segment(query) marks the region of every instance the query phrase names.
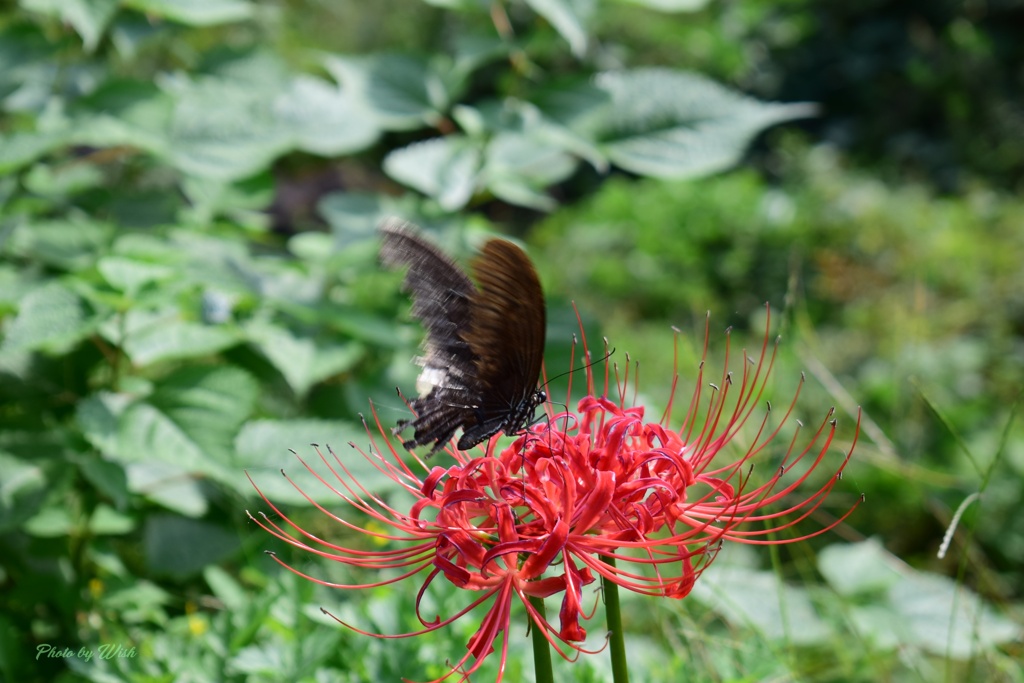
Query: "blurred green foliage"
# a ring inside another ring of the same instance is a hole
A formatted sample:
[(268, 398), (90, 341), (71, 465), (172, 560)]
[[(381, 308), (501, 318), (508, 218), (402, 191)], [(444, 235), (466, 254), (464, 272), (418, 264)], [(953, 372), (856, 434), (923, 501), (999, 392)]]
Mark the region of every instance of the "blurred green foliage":
[[(758, 556), (736, 553), (686, 603), (666, 605), (629, 597), (638, 680), (734, 680), (775, 676), (817, 680), (1018, 680), (1019, 627), (991, 607), (1019, 604), (1024, 577), (1023, 438), (1018, 402), (1024, 381), (1024, 204), (1015, 195), (1021, 172), (1020, 45), (1010, 37), (1022, 11), (1011, 3), (842, 3), (670, 0), (476, 2), (472, 0), (303, 1), (23, 0), (0, 11), (0, 669), (6, 680), (385, 680), (440, 673), (475, 630), (466, 622), (429, 640), (379, 641), (342, 628), (319, 607), (363, 628), (394, 633), (416, 628), (413, 593), (330, 591), (280, 572), (261, 550), (290, 554), (248, 522), (243, 511), (263, 508), (245, 473), (300, 523), (326, 539), (339, 535), (277, 472), (282, 467), (321, 503), (336, 506), (287, 450), (309, 455), (307, 443), (365, 442), (359, 418), (371, 400), (387, 424), (405, 412), (392, 387), (412, 387), (418, 330), (407, 322), (396, 276), (377, 269), (374, 226), (386, 214), (415, 218), (460, 257), (498, 225), (528, 239), (550, 299), (549, 369), (563, 370), (577, 303), (588, 329), (642, 360), (641, 390), (656, 407), (667, 400), (673, 355), (671, 323), (699, 339), (705, 314), (756, 346), (767, 300), (784, 341), (776, 372), (785, 384), (807, 369), (801, 413), (815, 419), (837, 404), (847, 447), (857, 404), (865, 409), (856, 459), (823, 515), (838, 513), (861, 491), (868, 501), (835, 539), (796, 546), (765, 572)], [(133, 657), (37, 656), (39, 646), (94, 650), (111, 644), (136, 649)], [(607, 680), (601, 656), (559, 666), (575, 680)], [(975, 492), (945, 560), (934, 556), (957, 506)], [(338, 583), (353, 579), (299, 554), (298, 566)], [(384, 487), (380, 474), (353, 458), (352, 471), (369, 488)], [(524, 668), (526, 639), (515, 643), (510, 678)], [(805, 131), (761, 133), (775, 124), (799, 119)], [(748, 168), (715, 176), (746, 158)]]

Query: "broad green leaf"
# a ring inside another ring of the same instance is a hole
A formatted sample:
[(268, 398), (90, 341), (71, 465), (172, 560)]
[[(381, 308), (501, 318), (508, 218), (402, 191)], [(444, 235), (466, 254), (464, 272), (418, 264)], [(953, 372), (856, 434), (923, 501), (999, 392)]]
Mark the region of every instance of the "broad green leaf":
[(628, 71), (602, 73), (596, 79), (597, 86), (608, 93), (611, 100), (598, 135), (604, 150), (614, 164), (637, 174), (676, 179), (708, 175), (729, 168), (740, 160), (748, 144), (761, 131), (780, 122), (815, 115), (815, 106), (805, 103), (787, 104), (763, 103), (730, 90), (699, 75), (659, 68), (645, 68)]
[(266, 208), (272, 204), (275, 196), (274, 178), (269, 170), (234, 183), (222, 183), (194, 177), (187, 177), (182, 180), (181, 189), (189, 201), (189, 206), (181, 212), (183, 222), (198, 225), (209, 225), (217, 215), (222, 215), (231, 218), (247, 229), (264, 231), (269, 227)]
[(569, 44), (572, 51), (577, 57), (585, 54), (588, 43), (588, 35), (586, 26), (594, 10), (594, 0), (525, 0), (526, 4), (548, 21)]
[(253, 12), (253, 5), (246, 0), (121, 0), (123, 4), (153, 17), (161, 17), (192, 26), (205, 26), (245, 20), (251, 17)]
[(246, 326), (245, 330), (251, 341), (260, 351), (281, 373), (297, 396), (301, 399), (315, 383), (351, 368), (366, 354), (361, 344), (355, 343), (321, 345), (306, 337), (297, 337), (285, 328), (261, 322), (255, 322)]
[(238, 343), (241, 339), (239, 331), (231, 325), (207, 325), (182, 319), (176, 310), (153, 312), (134, 310), (127, 313), (123, 325), (111, 322), (100, 329), (108, 340), (121, 346), (134, 364), (143, 367), (167, 360), (200, 357), (217, 353)]
[(64, 352), (88, 334), (91, 330), (86, 309), (81, 299), (58, 281), (51, 282), (27, 294), (20, 303), (18, 313), (8, 326), (2, 344), (4, 352), (14, 353), (27, 350), (37, 350), (55, 354)]
[(69, 535), (76, 527), (75, 523), (68, 508), (51, 506), (43, 509), (25, 523), (24, 528), (27, 533), (33, 536), (41, 538), (57, 538)]
[(89, 532), (94, 535), (118, 535), (125, 534), (133, 530), (136, 525), (136, 521), (133, 517), (123, 514), (106, 504), (100, 504), (93, 512), (88, 521)]
[(186, 517), (197, 518), (204, 516), (209, 508), (205, 484), (183, 468), (170, 463), (149, 461), (130, 463), (125, 466), (129, 488), (134, 493), (144, 496), (154, 503)]
[(89, 96), (76, 101), (75, 106), (71, 112), (73, 120), (67, 135), (75, 143), (101, 147), (127, 146), (144, 150), (157, 155), (165, 154), (169, 144), (167, 134), (173, 111), (173, 101), (170, 95), (156, 87), (153, 83), (116, 79), (106, 82)]
[(204, 567), (224, 559), (237, 552), (240, 546), (238, 535), (223, 528), (205, 521), (193, 520), (167, 515), (159, 515), (148, 518), (143, 535), (143, 546), (147, 563), (154, 573), (183, 577), (201, 572)]
[[(331, 227), (336, 247), (343, 248), (351, 244), (371, 238), (375, 235), (377, 226), (383, 218), (390, 216), (413, 215), (415, 195), (407, 194), (397, 198), (388, 195), (352, 191), (354, 192), (337, 192), (326, 195), (318, 202), (318, 211)], [(302, 255), (300, 251), (292, 246), (295, 238), (289, 242), (289, 248), (298, 255)]]
[(0, 100), (5, 111), (39, 112), (52, 97), (56, 81), (67, 74), (65, 70), (67, 66), (60, 63), (60, 46), (43, 34), (41, 29), (23, 22), (9, 22), (0, 29)]
[(104, 496), (114, 502), (118, 509), (126, 509), (129, 503), (129, 494), (127, 478), (123, 467), (116, 463), (96, 457), (83, 457), (78, 461), (79, 467), (84, 477)]
[(16, 529), (39, 510), (49, 489), (45, 473), (38, 463), (25, 461), (10, 454), (0, 450), (0, 471), (4, 472), (0, 480), (0, 532), (7, 532)]
[[(358, 480), (359, 484), (377, 493), (395, 488), (395, 484), (351, 447), (348, 442), (367, 443), (367, 436), (362, 427), (350, 423), (313, 420), (295, 420), (285, 421), (257, 420), (246, 423), (236, 440), (235, 449), (248, 475), (270, 501), (280, 504), (308, 504), (305, 494), (315, 501), (323, 503), (343, 503), (330, 486), (344, 491), (344, 481)], [(328, 450), (327, 444), (337, 444), (336, 451), (351, 476), (347, 475)], [(242, 479), (238, 490), (248, 495), (256, 495), (248, 480)], [(311, 442), (319, 443), (326, 464), (311, 446)], [(330, 484), (319, 482), (313, 472)], [(331, 472), (331, 468), (341, 476), (341, 481)], [(257, 508), (271, 514), (269, 509)], [(283, 468), (286, 478), (280, 473)]]
[(512, 203), (549, 211), (557, 208), (557, 202), (542, 192), (544, 188), (568, 178), (576, 169), (577, 163), (571, 156), (531, 135), (518, 132), (502, 132), (492, 138), (485, 149), (481, 182), (496, 195)]
[(76, 271), (85, 269), (93, 265), (97, 257), (107, 245), (114, 231), (113, 226), (79, 216), (75, 216), (60, 220), (31, 222), (19, 225), (14, 231), (7, 245), (7, 249), (20, 256), (63, 270)]
[(175, 276), (177, 270), (167, 265), (150, 263), (134, 259), (118, 256), (107, 256), (100, 259), (97, 265), (98, 270), (105, 280), (115, 289), (132, 294), (149, 284), (169, 279)]
[(791, 643), (807, 645), (824, 642), (832, 636), (828, 625), (818, 617), (808, 594), (802, 589), (781, 583), (775, 574), (716, 562), (701, 574), (693, 589), (692, 596), (721, 614), (731, 623), (755, 628), (768, 638), (783, 639)]
[(451, 60), (439, 57), (431, 59), (385, 53), (362, 57), (329, 56), (325, 61), (326, 68), (359, 103), (374, 115), (376, 123), (385, 129), (406, 130), (437, 123), (466, 86), (467, 74), (461, 69), (455, 68)]
[(966, 660), (979, 650), (1013, 641), (1021, 638), (1021, 627), (1012, 621), (995, 613), (972, 591), (943, 576), (918, 572), (905, 574), (903, 579), (889, 588), (888, 597), (897, 627), (903, 641), (919, 645), (933, 654)]
[(383, 166), (386, 173), (393, 178), (435, 199), (445, 211), (455, 211), (466, 205), (475, 191), (481, 160), (480, 150), (475, 142), (463, 136), (451, 135), (419, 142), (393, 151), (385, 157)]
[(232, 444), (238, 430), (254, 409), (258, 390), (257, 382), (247, 373), (237, 367), (227, 366), (181, 367), (162, 379), (147, 400), (167, 416), (195, 443), (202, 448), (205, 455), (227, 466), (233, 456)]
[(34, 162), (67, 142), (67, 136), (62, 130), (53, 132), (34, 132), (30, 133), (18, 132), (0, 137), (0, 173), (10, 173)]
[(654, 10), (665, 12), (695, 12), (701, 10), (709, 4), (709, 0), (617, 0), (620, 2), (647, 7)]
[(116, 457), (120, 452), (119, 433), (121, 416), (134, 399), (126, 394), (117, 394), (109, 392), (99, 392), (80, 400), (76, 407), (76, 423), (82, 434), (89, 442), (105, 458)]
[(97, 165), (86, 163), (53, 165), (37, 164), (24, 176), (23, 181), (25, 188), (35, 194), (57, 199), (102, 186), (105, 179), (103, 172)]
[(289, 127), (296, 147), (312, 153), (328, 156), (350, 154), (367, 148), (376, 142), (381, 132), (375, 123), (373, 113), (361, 107), (353, 97), (322, 80), (303, 76), (294, 79), (285, 92), (278, 97), (276, 104), (276, 113), (284, 125)]
[(82, 38), (86, 50), (92, 52), (97, 45), (105, 29), (116, 12), (119, 0), (21, 0), (21, 5), (27, 9), (54, 15), (73, 27)]
[(883, 590), (900, 580), (900, 575), (893, 564), (899, 562), (886, 552), (877, 540), (872, 539), (861, 543), (835, 544), (823, 549), (819, 554), (818, 567), (834, 590), (844, 595), (851, 595)]
[(483, 12), (487, 10), (490, 4), (487, 0), (422, 0), (427, 4), (453, 10), (477, 10)]
[(275, 158), (290, 148), (291, 132), (276, 116), (273, 110), (274, 92), (267, 88), (254, 88), (249, 83), (210, 78), (197, 82), (179, 84), (174, 94), (175, 104), (167, 139), (166, 158), (177, 168), (188, 174), (219, 181), (237, 180), (258, 173)]
[(123, 414), (119, 422), (118, 445), (115, 457), (123, 463), (142, 463), (152, 461), (170, 464), (185, 473), (196, 473), (213, 470), (213, 466), (200, 444), (169, 416), (151, 404), (139, 402), (129, 407)]

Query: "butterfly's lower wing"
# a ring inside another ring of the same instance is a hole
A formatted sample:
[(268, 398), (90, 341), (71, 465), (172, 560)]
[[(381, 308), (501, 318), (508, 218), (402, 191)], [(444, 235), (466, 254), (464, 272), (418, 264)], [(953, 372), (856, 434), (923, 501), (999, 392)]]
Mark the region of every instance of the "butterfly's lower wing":
[(382, 241), (380, 256), (382, 263), (389, 268), (409, 267), (402, 286), (412, 297), (412, 314), (427, 329), (423, 356), (416, 361), (425, 368), (419, 377), (424, 384), (424, 395), (409, 402), (417, 415), (416, 420), (399, 422), (398, 431), (410, 426), (414, 427), (414, 438), (403, 443), (406, 448), (433, 443), (432, 453), (443, 447), (459, 427), (474, 420), (479, 398), (477, 391), (475, 354), (461, 333), (470, 328), (472, 299), (477, 291), (471, 280), (452, 260), (423, 238), (411, 224), (395, 219), (389, 219), (380, 226)]

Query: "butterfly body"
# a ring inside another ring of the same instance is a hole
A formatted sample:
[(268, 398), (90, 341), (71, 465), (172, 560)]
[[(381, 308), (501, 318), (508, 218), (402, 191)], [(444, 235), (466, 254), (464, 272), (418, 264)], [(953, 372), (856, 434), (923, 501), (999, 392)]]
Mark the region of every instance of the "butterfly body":
[(457, 448), (465, 451), (500, 432), (511, 434), (521, 431), (531, 422), (537, 407), (547, 399), (543, 391), (536, 390), (543, 357), (546, 318), (543, 294), (537, 274), (525, 253), (509, 241), (489, 239), (472, 265), (476, 285), (462, 269), (409, 224), (392, 218), (381, 225), (381, 262), (389, 268), (408, 267), (403, 288), (413, 296), (412, 315), (422, 322), (427, 331), (423, 356), (415, 360), (423, 369), (416, 384), (421, 396), (409, 402), (417, 417), (397, 423), (396, 434), (411, 426), (415, 436), (402, 444), (408, 449), (432, 443), (431, 454), (444, 447), (459, 428), (463, 429)]

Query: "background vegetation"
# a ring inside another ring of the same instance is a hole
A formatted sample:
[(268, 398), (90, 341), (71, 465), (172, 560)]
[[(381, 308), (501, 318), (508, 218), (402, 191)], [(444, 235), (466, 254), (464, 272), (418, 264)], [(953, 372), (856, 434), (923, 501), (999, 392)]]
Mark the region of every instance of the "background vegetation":
[[(422, 223), (450, 250), (465, 257), (487, 231), (521, 238), (539, 267), (550, 302), (548, 369), (565, 369), (575, 301), (591, 333), (641, 360), (641, 394), (653, 406), (665, 405), (674, 325), (684, 331), (684, 347), (699, 346), (708, 310), (716, 359), (727, 325), (740, 344), (759, 345), (766, 300), (783, 342), (775, 392), (787, 397), (807, 370), (799, 413), (812, 421), (836, 404), (847, 445), (858, 404), (865, 415), (855, 461), (819, 518), (800, 525), (805, 534), (865, 493), (867, 501), (839, 532), (770, 556), (736, 550), (718, 560), (689, 599), (671, 605), (633, 597), (627, 606), (636, 680), (1024, 680), (1019, 668), (1024, 551), (1024, 434), (1019, 405), (1024, 376), (1024, 44), (1024, 8), (1016, 2), (814, 2), (810, 0), (426, 1), (23, 0), (0, 11), (0, 672), (10, 681), (356, 681), (438, 676), (475, 628), (467, 622), (440, 638), (382, 642), (341, 628), (318, 612), (322, 605), (372, 631), (411, 629), (413, 593), (328, 591), (278, 572), (261, 551), (280, 546), (248, 522), (244, 510), (262, 508), (244, 472), (321, 536), (338, 537), (276, 473), (299, 468), (287, 449), (365, 440), (358, 417), (373, 399), (388, 423), (402, 412), (392, 387), (413, 388), (418, 337), (394, 274), (379, 272), (373, 229), (380, 217), (397, 213)], [(606, 680), (604, 656), (561, 665), (576, 680)], [(135, 647), (135, 657), (52, 656), (103, 646)], [(515, 647), (507, 681), (529, 677), (525, 641)], [(938, 552), (955, 513), (966, 502), (946, 555)]]

